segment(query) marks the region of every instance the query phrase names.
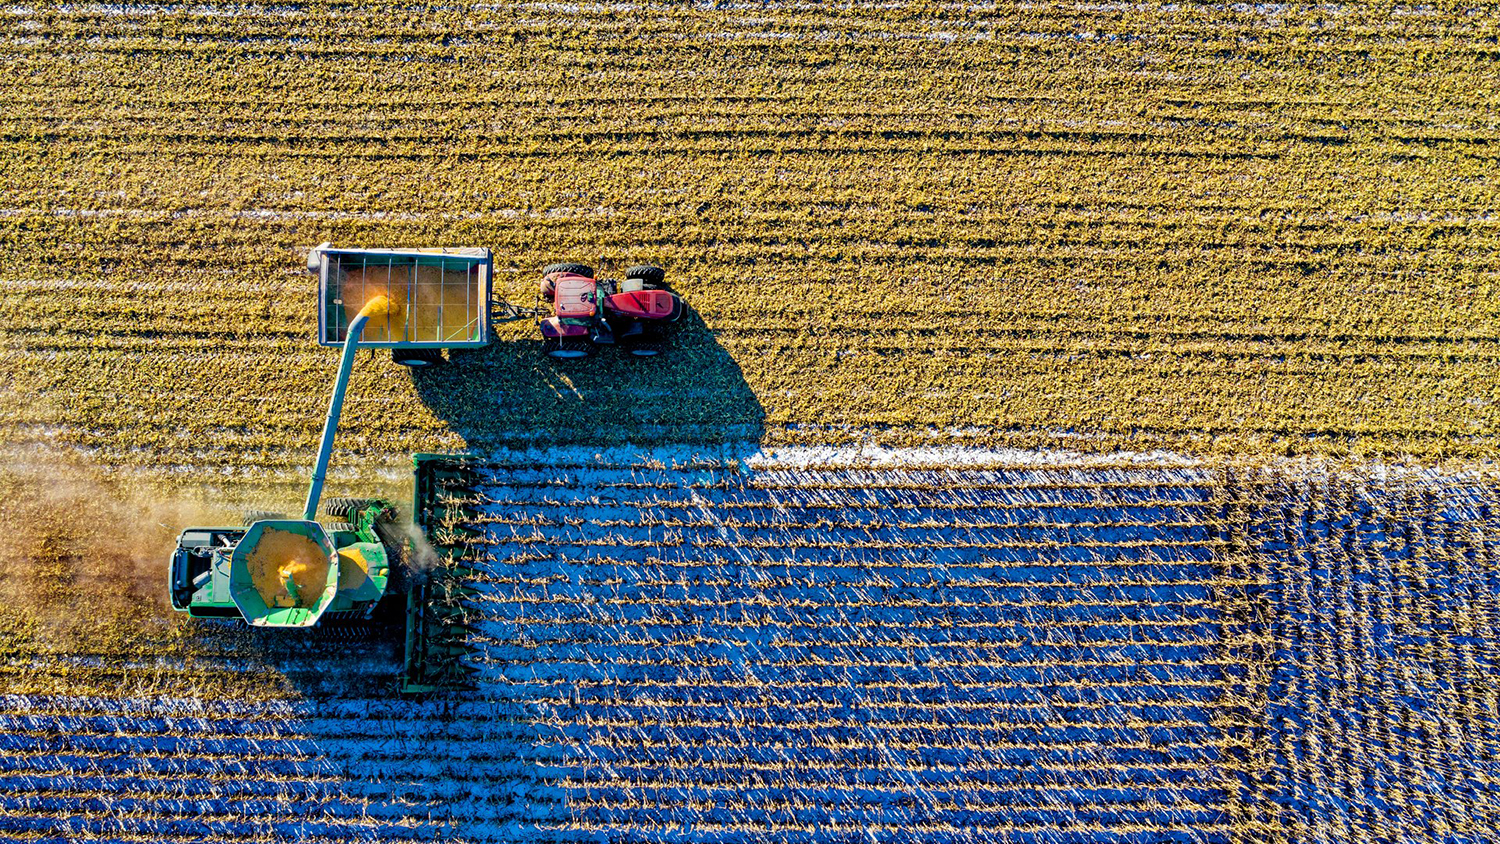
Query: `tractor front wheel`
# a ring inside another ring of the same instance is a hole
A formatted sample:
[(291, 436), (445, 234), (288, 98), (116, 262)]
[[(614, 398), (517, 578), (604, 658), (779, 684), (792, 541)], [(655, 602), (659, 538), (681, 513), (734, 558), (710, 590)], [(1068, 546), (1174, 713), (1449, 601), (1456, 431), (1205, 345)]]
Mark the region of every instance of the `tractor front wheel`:
[(428, 368), (443, 364), (445, 360), (441, 349), (396, 349), (391, 351), (394, 363), (412, 368)]

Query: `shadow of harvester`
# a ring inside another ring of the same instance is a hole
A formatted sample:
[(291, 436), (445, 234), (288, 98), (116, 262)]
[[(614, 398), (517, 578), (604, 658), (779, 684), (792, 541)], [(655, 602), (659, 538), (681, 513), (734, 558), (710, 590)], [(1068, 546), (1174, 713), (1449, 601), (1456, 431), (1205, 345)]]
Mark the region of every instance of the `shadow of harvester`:
[(764, 412), (738, 365), (690, 305), (679, 321), (665, 330), (662, 355), (640, 359), (617, 347), (599, 347), (591, 358), (556, 360), (543, 356), (541, 337), (529, 322), (508, 326), (496, 341), (482, 350), (452, 352), (449, 365), (413, 371), (413, 382), (422, 401), (473, 449), (541, 444), (721, 443), (727, 441), (758, 441), (764, 428)]

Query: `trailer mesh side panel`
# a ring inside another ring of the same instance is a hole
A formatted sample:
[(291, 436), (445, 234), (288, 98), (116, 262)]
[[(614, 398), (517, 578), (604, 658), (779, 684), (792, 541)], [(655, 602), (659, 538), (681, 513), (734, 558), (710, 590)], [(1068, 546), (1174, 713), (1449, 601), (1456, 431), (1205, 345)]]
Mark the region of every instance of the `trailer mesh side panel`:
[(330, 345), (344, 342), (349, 324), (364, 305), (379, 294), (389, 298), (393, 306), (390, 313), (367, 323), (361, 342), (365, 344), (394, 345), (462, 345), (486, 343), (486, 319), (488, 308), (488, 262), (465, 256), (380, 254), (382, 253), (329, 253), (322, 302), (321, 341)]

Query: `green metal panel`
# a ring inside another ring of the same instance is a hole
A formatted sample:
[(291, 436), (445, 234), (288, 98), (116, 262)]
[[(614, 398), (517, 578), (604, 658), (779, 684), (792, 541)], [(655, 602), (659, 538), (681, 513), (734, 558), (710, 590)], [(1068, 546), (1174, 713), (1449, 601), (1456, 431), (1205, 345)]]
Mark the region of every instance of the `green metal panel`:
[[(328, 611), (335, 612), (348, 611), (370, 605), (379, 600), (385, 592), (389, 577), (389, 557), (382, 542), (351, 541), (338, 547), (340, 558), (340, 584)], [(362, 567), (351, 560), (343, 559), (358, 554), (366, 563)], [(358, 571), (368, 572), (367, 576), (355, 577), (350, 575)], [(358, 539), (357, 534), (339, 534), (354, 540)]]

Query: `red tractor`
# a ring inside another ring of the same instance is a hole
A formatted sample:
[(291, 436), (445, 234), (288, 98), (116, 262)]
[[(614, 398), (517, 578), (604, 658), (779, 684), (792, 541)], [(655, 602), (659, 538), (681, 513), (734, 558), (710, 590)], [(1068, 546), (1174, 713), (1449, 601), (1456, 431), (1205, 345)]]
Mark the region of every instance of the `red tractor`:
[(560, 263), (545, 267), (540, 285), (540, 296), (552, 305), (555, 315), (541, 320), (538, 325), (544, 338), (543, 353), (553, 358), (578, 358), (592, 354), (596, 345), (620, 344), (634, 355), (643, 357), (659, 355), (661, 327), (680, 318), (684, 308), (682, 300), (665, 287), (663, 268), (647, 265), (630, 267), (622, 281), (610, 279), (596, 280), (594, 269), (582, 264)]

